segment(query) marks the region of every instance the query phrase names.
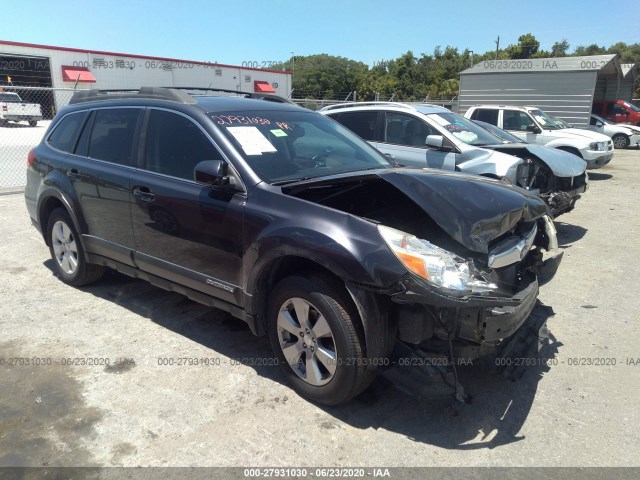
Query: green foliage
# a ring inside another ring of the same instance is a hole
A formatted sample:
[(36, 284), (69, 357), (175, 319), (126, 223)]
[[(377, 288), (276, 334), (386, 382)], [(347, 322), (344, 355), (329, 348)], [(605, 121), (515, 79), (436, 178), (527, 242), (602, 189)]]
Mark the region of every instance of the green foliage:
[[(461, 52), (457, 47), (436, 45), (431, 54), (422, 53), (418, 56), (409, 50), (396, 59), (375, 61), (372, 67), (352, 59), (324, 54), (294, 57), (271, 68), (293, 71), (294, 98), (327, 99), (343, 100), (355, 89), (359, 100), (387, 100), (392, 97), (403, 100), (450, 99), (459, 94), (459, 73), (475, 64), (488, 60), (597, 55), (602, 54), (618, 54), (622, 63), (640, 63), (640, 43), (628, 44), (619, 42), (607, 48), (594, 44), (577, 47), (569, 54), (570, 43), (564, 38), (555, 42), (549, 50), (544, 50), (533, 34), (527, 33), (518, 37), (518, 42), (498, 51), (474, 52), (467, 49)], [(640, 97), (640, 85), (637, 86), (634, 98)]]
[(530, 32), (526, 34), (522, 35), (518, 38), (518, 44), (509, 45), (506, 49), (510, 59), (524, 59), (534, 57), (538, 51), (540, 44)]
[(570, 45), (567, 40), (563, 38), (561, 41), (558, 41), (553, 44), (550, 54), (553, 57), (562, 57), (567, 56), (568, 48), (569, 50)]

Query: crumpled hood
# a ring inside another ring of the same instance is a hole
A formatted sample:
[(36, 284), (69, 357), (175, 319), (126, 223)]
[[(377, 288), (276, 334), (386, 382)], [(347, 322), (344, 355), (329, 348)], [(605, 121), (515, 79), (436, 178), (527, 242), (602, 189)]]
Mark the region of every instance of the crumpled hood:
[(521, 220), (532, 221), (548, 213), (548, 207), (540, 198), (517, 187), (513, 187), (493, 180), (475, 176), (424, 169), (392, 169), (376, 172), (377, 175), (400, 190), (419, 206), (447, 233), (458, 242), (470, 250), (487, 254), (489, 242), (515, 227)]
[(581, 175), (585, 172), (587, 165), (585, 161), (576, 155), (559, 149), (532, 144), (512, 143), (514, 144), (502, 144), (489, 147), (501, 152), (514, 155), (522, 156), (523, 151), (527, 152), (543, 161), (552, 171), (557, 177), (575, 177)]

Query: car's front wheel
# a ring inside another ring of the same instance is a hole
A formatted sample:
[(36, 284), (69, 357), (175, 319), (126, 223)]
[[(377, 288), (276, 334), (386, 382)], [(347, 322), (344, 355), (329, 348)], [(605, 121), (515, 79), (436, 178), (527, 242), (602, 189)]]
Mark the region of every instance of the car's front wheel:
[(621, 134), (617, 134), (612, 137), (613, 144), (616, 149), (623, 149), (628, 147), (630, 142), (629, 138), (625, 135)]
[(28, 124), (32, 127), (36, 127), (37, 125), (37, 121), (35, 120), (31, 120), (27, 122), (29, 123)]
[(104, 267), (86, 262), (79, 236), (67, 211), (61, 208), (56, 208), (49, 217), (47, 229), (49, 244), (55, 272), (65, 283), (75, 286), (82, 286), (98, 280), (103, 275)]
[(346, 296), (322, 277), (316, 276), (311, 278), (299, 277), (288, 277), (278, 283), (271, 295), (268, 317), (268, 331), (271, 345), (278, 361), (287, 379), (298, 393), (318, 403), (326, 405), (336, 405), (351, 399), (365, 389), (373, 378), (373, 374), (365, 368), (364, 343), (356, 329), (357, 314)]

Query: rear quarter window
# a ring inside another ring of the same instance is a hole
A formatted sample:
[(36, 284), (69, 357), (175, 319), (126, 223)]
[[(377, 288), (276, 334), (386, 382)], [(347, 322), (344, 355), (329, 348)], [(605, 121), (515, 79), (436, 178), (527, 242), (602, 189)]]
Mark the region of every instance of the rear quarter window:
[(72, 151), (75, 140), (84, 120), (86, 112), (79, 112), (66, 115), (54, 128), (47, 141), (52, 147), (65, 152), (70, 152)]

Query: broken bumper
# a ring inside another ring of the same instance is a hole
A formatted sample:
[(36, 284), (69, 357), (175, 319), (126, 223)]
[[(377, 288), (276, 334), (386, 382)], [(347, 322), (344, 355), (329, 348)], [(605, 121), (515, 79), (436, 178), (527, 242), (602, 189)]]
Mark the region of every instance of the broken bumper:
[[(404, 392), (423, 399), (434, 399), (452, 397), (459, 402), (466, 402), (469, 398), (464, 389), (463, 385), (459, 383), (456, 371), (457, 365), (469, 365), (473, 363), (461, 356), (429, 352), (398, 341), (391, 356), (390, 366), (382, 372), (383, 376), (392, 382), (394, 386)], [(504, 340), (484, 355), (488, 363), (495, 366), (498, 373), (511, 380), (517, 380), (523, 376), (528, 367), (539, 364), (539, 351), (547, 341), (548, 333), (546, 322), (554, 313), (551, 308), (536, 301), (535, 306), (516, 333)]]
[(588, 190), (588, 176), (585, 172), (583, 175), (571, 178), (559, 178), (562, 186), (559, 190), (540, 195), (550, 208), (554, 217), (572, 210), (575, 206), (576, 201), (581, 198), (581, 194)]

